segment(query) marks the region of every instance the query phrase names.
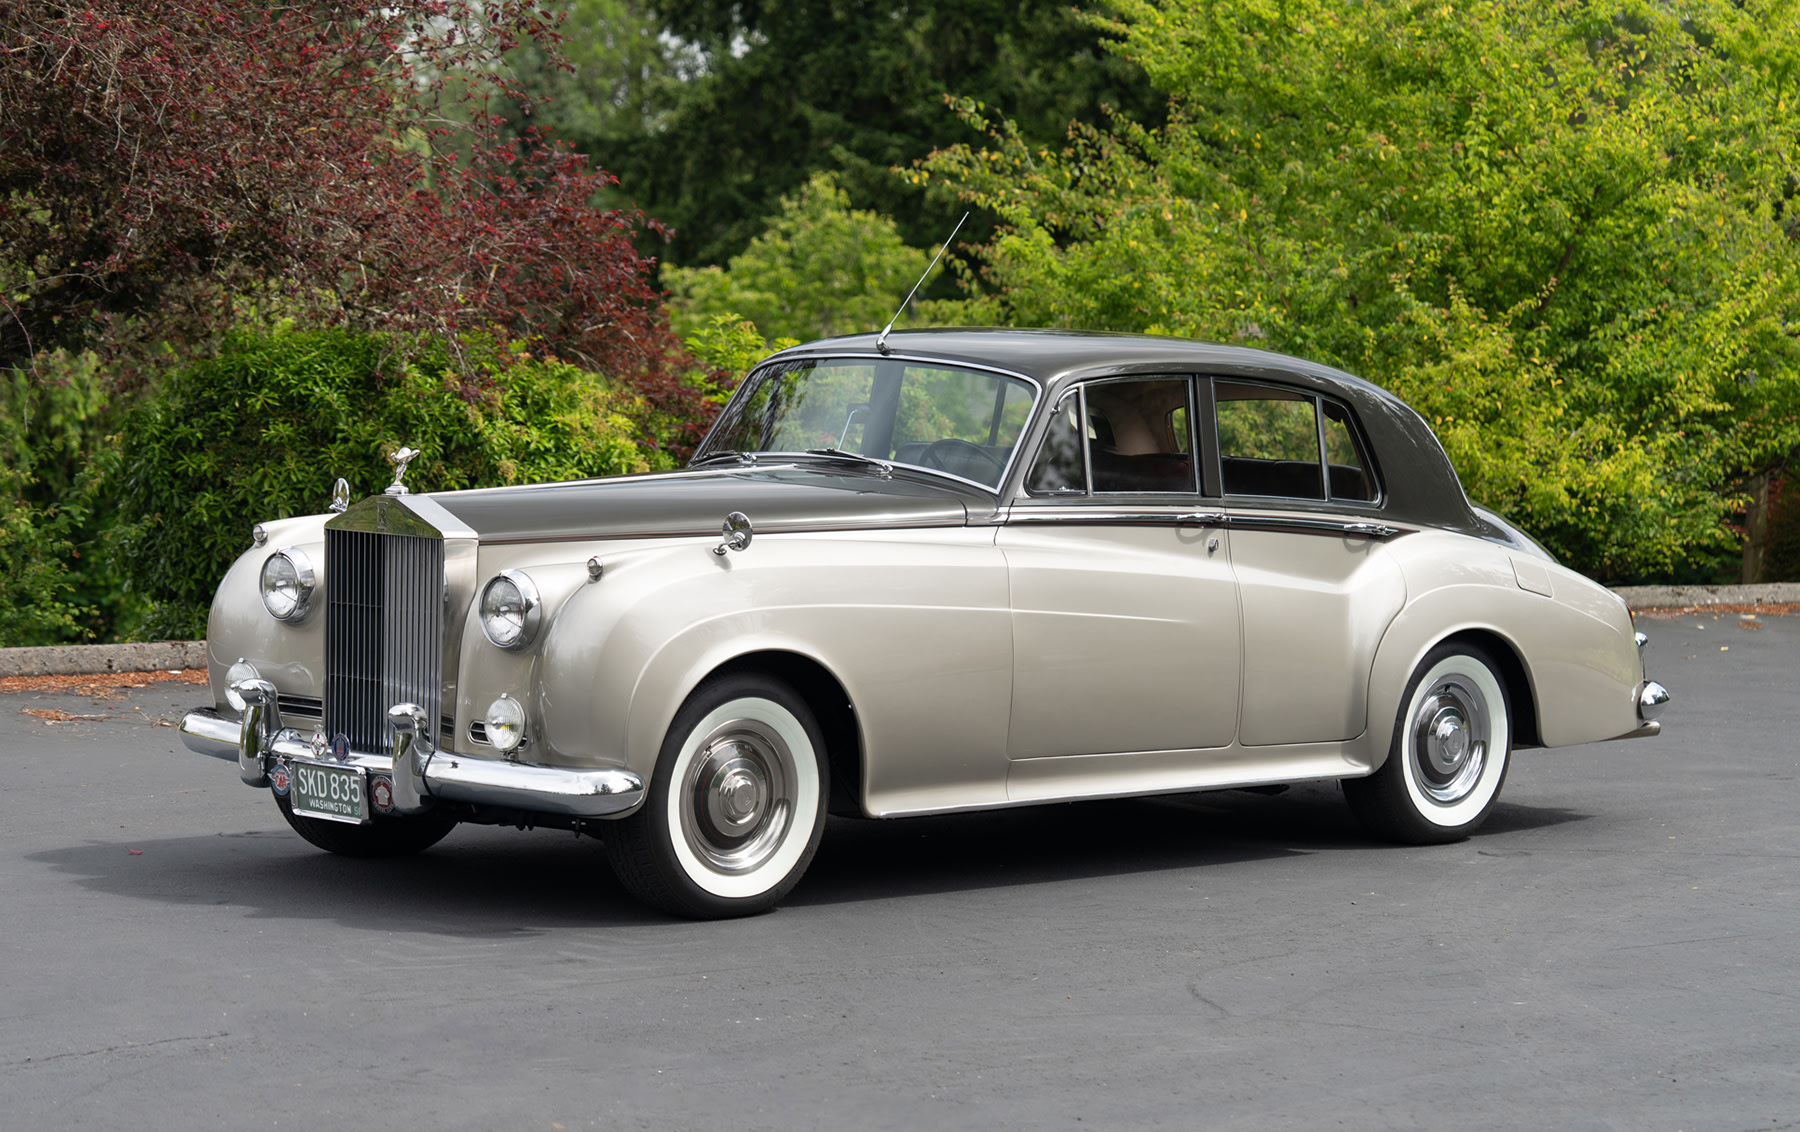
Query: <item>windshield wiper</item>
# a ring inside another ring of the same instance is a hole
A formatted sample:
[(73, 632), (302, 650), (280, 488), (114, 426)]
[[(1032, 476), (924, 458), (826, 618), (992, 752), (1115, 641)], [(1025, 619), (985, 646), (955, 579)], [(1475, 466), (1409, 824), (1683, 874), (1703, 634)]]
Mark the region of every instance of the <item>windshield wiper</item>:
[(892, 463), (859, 453), (851, 452), (833, 447), (807, 449), (805, 454), (849, 461), (876, 469), (881, 476), (891, 475), (893, 468)]
[(690, 461), (689, 467), (697, 467), (717, 461), (729, 459), (734, 460), (743, 465), (754, 465), (756, 461), (756, 455), (733, 450), (724, 450), (706, 455)]

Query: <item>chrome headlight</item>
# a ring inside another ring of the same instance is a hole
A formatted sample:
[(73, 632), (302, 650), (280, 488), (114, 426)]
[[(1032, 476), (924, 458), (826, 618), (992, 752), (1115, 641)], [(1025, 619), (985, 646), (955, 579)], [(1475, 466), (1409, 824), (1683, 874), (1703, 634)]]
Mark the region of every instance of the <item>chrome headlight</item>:
[(260, 586), (263, 603), (270, 614), (280, 620), (290, 622), (298, 621), (306, 617), (317, 577), (307, 556), (297, 548), (290, 547), (273, 553), (264, 563), (260, 577)]
[(255, 666), (240, 658), (240, 660), (228, 668), (225, 680), (225, 697), (231, 707), (241, 713), (246, 709), (246, 703), (242, 696), (236, 691), (234, 685), (242, 681), (260, 679), (260, 674)]
[(526, 720), (524, 708), (518, 701), (505, 694), (489, 704), (485, 717), (486, 737), (493, 746), (502, 752), (510, 752), (517, 748), (523, 740)]
[(492, 578), (483, 590), (480, 602), (480, 618), (484, 633), (493, 644), (503, 649), (514, 650), (524, 648), (535, 639), (541, 620), (541, 600), (537, 589), (525, 573), (508, 569)]

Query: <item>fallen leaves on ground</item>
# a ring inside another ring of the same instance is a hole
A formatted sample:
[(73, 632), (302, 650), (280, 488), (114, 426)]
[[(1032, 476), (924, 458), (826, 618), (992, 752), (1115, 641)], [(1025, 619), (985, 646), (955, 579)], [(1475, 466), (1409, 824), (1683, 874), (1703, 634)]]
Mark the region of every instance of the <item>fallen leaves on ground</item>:
[(1693, 605), (1682, 607), (1659, 608), (1634, 610), (1632, 614), (1662, 617), (1702, 614), (1742, 614), (1785, 616), (1800, 613), (1800, 603), (1732, 603), (1711, 605)]
[(122, 694), (122, 690), (143, 688), (160, 683), (203, 684), (207, 682), (206, 669), (186, 669), (178, 671), (126, 672), (73, 675), (0, 677), (0, 694), (48, 691), (67, 691), (96, 698), (115, 698)]
[(77, 721), (97, 721), (107, 717), (99, 715), (87, 715), (73, 714), (56, 709), (27, 708), (21, 709), (23, 713), (38, 719), (48, 725), (53, 725), (57, 723)]

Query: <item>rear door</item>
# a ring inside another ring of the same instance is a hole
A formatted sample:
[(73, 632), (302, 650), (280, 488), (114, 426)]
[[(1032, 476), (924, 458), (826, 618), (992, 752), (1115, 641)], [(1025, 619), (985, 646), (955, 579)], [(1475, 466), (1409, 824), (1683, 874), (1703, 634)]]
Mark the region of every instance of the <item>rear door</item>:
[(1243, 688), (1238, 741), (1247, 746), (1346, 740), (1366, 728), (1368, 679), (1376, 644), (1405, 601), (1404, 577), (1385, 550), (1385, 541), (1404, 532), (1381, 522), (1379, 480), (1357, 424), (1346, 406), (1310, 391), (1268, 383), (1218, 379), (1211, 382), (1216, 413), (1211, 430), (1217, 450), (1243, 623)]

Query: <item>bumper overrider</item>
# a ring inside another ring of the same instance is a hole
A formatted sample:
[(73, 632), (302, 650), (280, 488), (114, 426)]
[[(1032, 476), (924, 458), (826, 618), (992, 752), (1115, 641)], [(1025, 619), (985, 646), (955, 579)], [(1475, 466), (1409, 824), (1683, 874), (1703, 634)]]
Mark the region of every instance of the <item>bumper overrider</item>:
[(315, 752), (307, 734), (282, 725), (274, 684), (258, 678), (233, 685), (246, 704), (241, 719), (232, 719), (209, 707), (187, 713), (179, 728), (184, 743), (193, 751), (238, 762), (240, 778), (253, 787), (268, 787), (270, 768), (297, 760), (334, 762), (363, 769), (372, 781), (386, 779), (391, 786), (391, 805), (377, 808), (395, 814), (419, 814), (440, 800), (586, 818), (620, 816), (638, 807), (646, 791), (640, 776), (620, 768), (572, 769), (436, 750), (432, 738), (434, 730), (424, 709), (412, 703), (395, 704), (387, 711), (392, 751), (380, 755), (351, 751), (339, 758)]

